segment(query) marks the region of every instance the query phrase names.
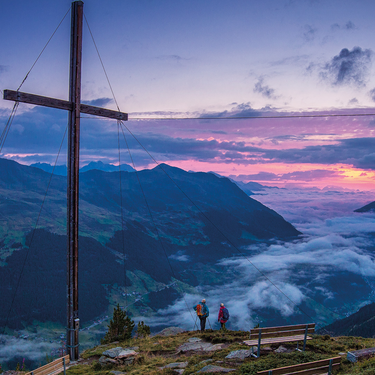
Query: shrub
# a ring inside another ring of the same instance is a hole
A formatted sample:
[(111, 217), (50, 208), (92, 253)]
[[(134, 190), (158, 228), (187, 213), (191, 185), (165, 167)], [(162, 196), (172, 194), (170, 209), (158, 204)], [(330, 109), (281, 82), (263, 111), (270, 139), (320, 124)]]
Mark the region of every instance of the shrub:
[(94, 371), (98, 371), (102, 369), (102, 367), (100, 363), (95, 361), (94, 363), (93, 361), (92, 368)]

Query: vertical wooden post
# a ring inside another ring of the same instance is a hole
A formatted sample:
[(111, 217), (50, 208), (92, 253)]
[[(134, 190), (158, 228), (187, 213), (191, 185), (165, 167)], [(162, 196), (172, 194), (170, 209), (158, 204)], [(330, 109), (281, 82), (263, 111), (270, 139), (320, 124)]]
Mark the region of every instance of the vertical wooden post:
[(71, 16), (71, 30), (70, 75), (69, 101), (73, 103), (73, 107), (69, 114), (68, 156), (67, 193), (67, 291), (67, 354), (69, 354), (71, 362), (79, 359), (79, 328), (78, 305), (78, 227), (79, 179), (79, 157), (80, 135), (80, 114), (81, 80), (82, 42), (83, 1), (75, 1), (72, 3)]
[(262, 330), (263, 329), (259, 328), (258, 344), (257, 353), (257, 358), (261, 357), (260, 356), (260, 352), (261, 340), (261, 336)]
[(307, 338), (308, 330), (309, 326), (307, 323), (306, 325), (304, 338), (303, 351), (305, 351)]

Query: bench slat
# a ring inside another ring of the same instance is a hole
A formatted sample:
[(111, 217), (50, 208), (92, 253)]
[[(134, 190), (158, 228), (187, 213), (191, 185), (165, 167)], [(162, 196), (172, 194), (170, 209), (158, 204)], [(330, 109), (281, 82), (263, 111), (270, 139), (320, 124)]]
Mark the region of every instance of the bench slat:
[(57, 374), (63, 371), (63, 358), (65, 358), (65, 365), (67, 366), (70, 362), (69, 354), (65, 356), (57, 359), (51, 362), (32, 371), (25, 374), (26, 375), (31, 375), (32, 372), (35, 375), (48, 375)]
[[(323, 367), (305, 370), (295, 372), (284, 374), (285, 375), (324, 375), (322, 374), (328, 375), (329, 366), (323, 366)], [(341, 364), (333, 364), (332, 366), (332, 370), (333, 370), (337, 369), (340, 365)]]
[[(329, 367), (330, 366), (324, 366), (322, 367), (316, 368), (299, 371), (283, 373), (280, 373), (275, 370), (272, 371), (272, 375), (328, 375)], [(257, 375), (269, 375), (269, 373), (270, 369), (265, 372), (258, 372)], [(332, 371), (337, 369), (338, 367), (339, 369), (340, 364), (335, 364), (333, 365), (332, 366)]]
[[(269, 338), (263, 339), (262, 337), (261, 344), (262, 345), (266, 344), (279, 343), (291, 342), (300, 341), (304, 341), (304, 335), (297, 335), (295, 336), (291, 336), (275, 338)], [(253, 346), (258, 345), (258, 339), (254, 340), (247, 340), (243, 341), (246, 345)], [(313, 338), (308, 336), (306, 338), (307, 340), (311, 340)]]
[(332, 366), (339, 366), (341, 361), (341, 356), (312, 362), (289, 366), (273, 369), (263, 371), (256, 373), (259, 375), (268, 375), (269, 371), (272, 371), (272, 375), (278, 375), (293, 374), (297, 372), (298, 375), (302, 370), (321, 369), (326, 369), (327, 372), (329, 368), (329, 363), (332, 358)]
[[(271, 332), (265, 333), (261, 332), (261, 337), (263, 341), (263, 338), (274, 337), (293, 336), (300, 335), (304, 335), (306, 331), (306, 329), (303, 329), (299, 330), (295, 330), (275, 332)], [(259, 333), (255, 334), (254, 335), (251, 331), (250, 338), (251, 339), (255, 339), (259, 337)], [(307, 329), (307, 333), (310, 334), (314, 333), (314, 328)]]
[(255, 328), (251, 329), (251, 334), (256, 333), (258, 334), (260, 329), (262, 330), (262, 335), (263, 333), (274, 332), (286, 331), (290, 330), (305, 329), (307, 325), (309, 329), (310, 328), (315, 328), (315, 323), (308, 323), (310, 324), (291, 325), (289, 326), (269, 327), (259, 328)]
[(273, 375), (304, 375), (321, 374), (328, 373), (330, 360), (332, 359), (332, 369), (335, 369), (340, 366), (341, 357), (335, 357), (333, 358), (305, 363), (297, 365), (289, 366), (273, 369), (261, 371), (256, 374), (259, 375), (268, 375), (271, 370)]
[(48, 368), (44, 369), (40, 371), (38, 370), (34, 370), (34, 375), (48, 375), (58, 373), (58, 371), (63, 371), (63, 363), (61, 362), (59, 362)]

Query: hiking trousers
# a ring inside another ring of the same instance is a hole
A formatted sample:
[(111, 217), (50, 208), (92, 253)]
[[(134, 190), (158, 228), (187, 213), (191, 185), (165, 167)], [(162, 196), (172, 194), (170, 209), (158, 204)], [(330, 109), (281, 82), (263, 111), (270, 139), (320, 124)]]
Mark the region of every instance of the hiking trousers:
[(205, 330), (205, 326), (207, 317), (205, 317), (199, 316), (200, 321), (201, 331), (204, 331)]

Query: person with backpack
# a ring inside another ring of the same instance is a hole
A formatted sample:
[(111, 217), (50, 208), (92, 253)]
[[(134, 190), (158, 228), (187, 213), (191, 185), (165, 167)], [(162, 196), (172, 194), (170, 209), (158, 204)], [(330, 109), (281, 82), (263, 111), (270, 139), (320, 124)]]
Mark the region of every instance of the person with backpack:
[(201, 299), (203, 300), (197, 305), (193, 307), (196, 312), (199, 319), (200, 319), (200, 323), (201, 331), (203, 332), (205, 329), (206, 320), (209, 315), (209, 310), (206, 304), (206, 300), (205, 299)]
[(229, 312), (227, 308), (225, 307), (223, 303), (221, 303), (218, 315), (218, 323), (219, 321), (221, 325), (221, 329), (224, 330), (226, 329), (225, 324), (228, 321), (229, 317)]

